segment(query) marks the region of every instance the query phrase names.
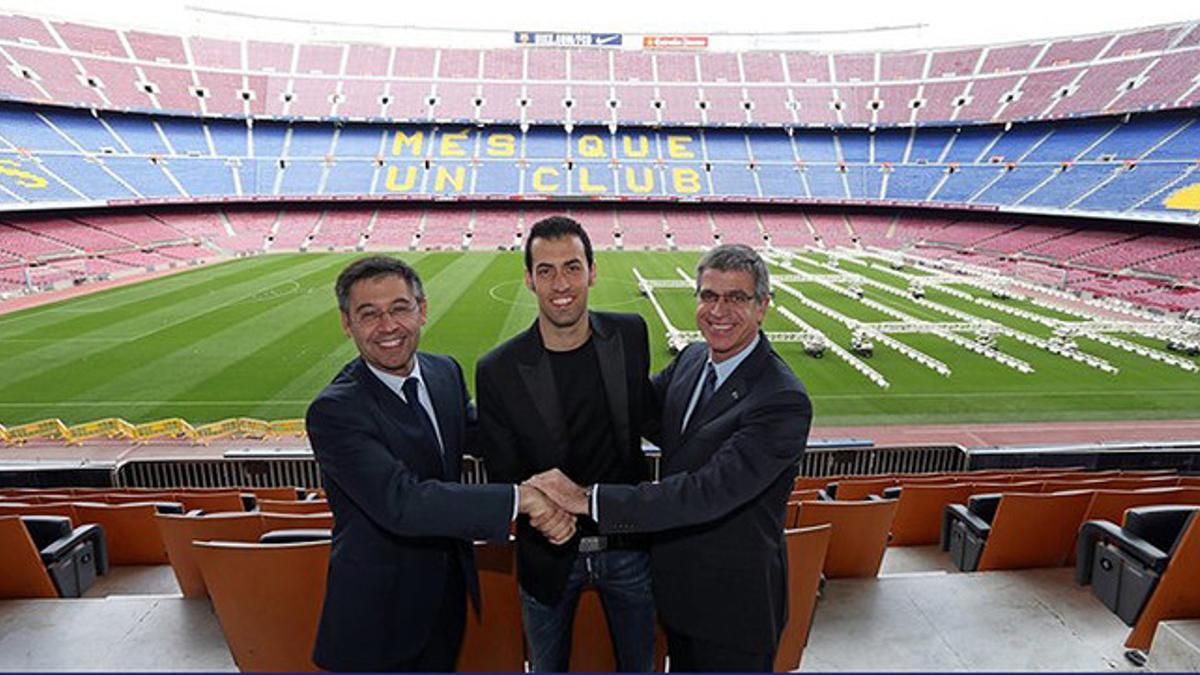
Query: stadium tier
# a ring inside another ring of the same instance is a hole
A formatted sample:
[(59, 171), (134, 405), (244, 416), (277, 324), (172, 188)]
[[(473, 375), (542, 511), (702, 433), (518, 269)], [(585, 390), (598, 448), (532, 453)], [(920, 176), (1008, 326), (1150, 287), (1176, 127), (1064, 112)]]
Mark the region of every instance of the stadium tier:
[(689, 52), (541, 48), (443, 49), (360, 43), (301, 44), (164, 34), (24, 16), (0, 16), (0, 46), (7, 54), (7, 68), (0, 69), (0, 98), (111, 110), (157, 111), (210, 116), (253, 116), (536, 124), (773, 125), (878, 126), (1047, 119), (1192, 106), (1199, 102), (1200, 28), (1190, 22), (1095, 35), (993, 45), (909, 51), (838, 53), (799, 51)]
[(0, 204), (60, 204), (131, 200), (187, 200), (238, 197), (558, 197), (700, 199), (712, 201), (783, 200), (800, 202), (910, 204), (1011, 210), (1119, 215), (1193, 222), (1200, 210), (1200, 115), (1192, 111), (1150, 113), (1126, 117), (947, 129), (939, 127), (888, 130), (675, 129), (580, 127), (534, 127), (320, 123), (260, 121), (255, 124), (109, 112), (83, 113), (73, 110), (8, 104), (0, 107)]

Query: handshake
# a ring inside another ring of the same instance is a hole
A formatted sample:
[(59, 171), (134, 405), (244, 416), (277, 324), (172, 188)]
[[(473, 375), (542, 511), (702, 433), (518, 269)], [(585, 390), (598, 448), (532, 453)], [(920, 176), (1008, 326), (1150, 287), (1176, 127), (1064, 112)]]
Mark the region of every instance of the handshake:
[(589, 506), (585, 489), (576, 484), (558, 469), (552, 469), (527, 479), (520, 487), (519, 512), (529, 515), (531, 525), (537, 529), (553, 544), (562, 545), (574, 536), (576, 528), (576, 515), (588, 514)]

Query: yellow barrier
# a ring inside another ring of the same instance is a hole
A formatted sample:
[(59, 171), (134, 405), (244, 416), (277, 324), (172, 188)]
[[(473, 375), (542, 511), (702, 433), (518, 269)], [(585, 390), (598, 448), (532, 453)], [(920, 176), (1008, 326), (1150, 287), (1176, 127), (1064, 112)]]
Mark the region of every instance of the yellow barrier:
[(181, 418), (170, 418), (137, 425), (136, 430), (136, 439), (142, 441), (164, 436), (169, 436), (177, 438), (188, 438), (194, 440), (198, 437), (193, 426)]
[(58, 418), (43, 420), (13, 427), (8, 430), (8, 442), (16, 444), (23, 443), (29, 440), (41, 438), (49, 440), (57, 440), (61, 439), (70, 442), (72, 438), (69, 428)]
[(137, 430), (135, 426), (121, 418), (107, 418), (105, 419), (75, 425), (69, 428), (71, 437), (69, 442), (75, 444), (91, 438), (102, 436), (111, 439), (120, 438), (137, 439)]
[(73, 445), (101, 437), (112, 439), (122, 438), (140, 442), (165, 437), (184, 438), (200, 443), (227, 436), (238, 436), (263, 439), (268, 438), (305, 435), (304, 419), (293, 419), (270, 421), (242, 417), (227, 419), (196, 426), (181, 418), (163, 419), (136, 425), (120, 418), (106, 418), (69, 426), (57, 418), (8, 427), (0, 424), (0, 442), (11, 445), (22, 444), (31, 440), (61, 440)]

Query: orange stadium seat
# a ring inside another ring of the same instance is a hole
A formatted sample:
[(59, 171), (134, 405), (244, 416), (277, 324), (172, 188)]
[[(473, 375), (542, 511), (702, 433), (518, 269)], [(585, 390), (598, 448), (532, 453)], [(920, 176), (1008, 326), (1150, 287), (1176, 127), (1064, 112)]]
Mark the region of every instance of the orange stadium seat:
[(213, 541), (198, 541), (193, 544), (195, 558), (213, 603), (214, 609), (235, 661), (241, 671), (275, 671), (314, 672), (319, 669), (311, 660), (325, 589), (330, 546), (329, 541), (282, 544), (266, 544)]
[(112, 504), (136, 504), (158, 502), (170, 502), (177, 501), (172, 493), (164, 492), (128, 493), (122, 492), (120, 493), (107, 493), (100, 495), (100, 499), (105, 503)]
[(855, 501), (867, 499), (871, 495), (881, 496), (884, 489), (894, 486), (897, 482), (894, 477), (889, 476), (878, 478), (856, 479), (846, 479), (837, 482), (835, 498), (840, 501)]
[(894, 546), (924, 545), (935, 544), (939, 541), (942, 515), (947, 504), (965, 504), (967, 499), (974, 491), (970, 484), (961, 483), (949, 484), (906, 484), (901, 487), (898, 496), (896, 513), (893, 520), (889, 545)]
[(1118, 524), (1123, 523), (1126, 510), (1134, 507), (1165, 504), (1176, 504), (1195, 505), (1200, 504), (1200, 488), (1157, 487), (1140, 490), (1095, 490), (1082, 521), (1105, 520)]
[(788, 620), (782, 632), (774, 666), (776, 673), (796, 670), (800, 666), (803, 650), (806, 645), (815, 609), (821, 575), (832, 533), (830, 524), (806, 528), (785, 530), (788, 561)]
[(818, 499), (822, 491), (821, 489), (815, 488), (810, 489), (794, 490), (789, 497), (789, 501), (795, 501), (793, 502), (813, 500)]
[(206, 597), (207, 593), (203, 578), (195, 561), (192, 543), (197, 540), (206, 541), (210, 540), (256, 542), (265, 530), (262, 518), (258, 513), (219, 513), (201, 516), (172, 514), (155, 514), (155, 520), (172, 568), (184, 597)]
[[(110, 563), (116, 565), (149, 565), (170, 563), (155, 517), (159, 509), (155, 503), (136, 504), (96, 504), (83, 502), (74, 504), (81, 523), (95, 523), (102, 526), (106, 534), (108, 541)], [(173, 504), (173, 509), (168, 506), (166, 510), (182, 511), (181, 505)]]
[(823, 569), (825, 576), (832, 578), (855, 577), (873, 577), (877, 575), (887, 546), (888, 535), (897, 506), (897, 500), (880, 500), (876, 501), (832, 502), (810, 501), (802, 502), (796, 527), (805, 528), (825, 524), (832, 524), (832, 533)]
[(292, 529), (332, 529), (334, 525), (332, 512), (312, 513), (299, 513), (295, 514), (266, 512), (260, 514), (265, 532)]
[(456, 670), (460, 672), (523, 672), (525, 659), (520, 602), (516, 578), (515, 548), (512, 542), (497, 543), (489, 542), (475, 544), (475, 558), (479, 575), (482, 612), (468, 611), (464, 637), (460, 650)]
[(246, 510), (240, 494), (236, 492), (226, 492), (194, 493), (182, 492), (172, 494), (173, 500), (183, 504), (185, 511), (198, 509), (207, 513), (228, 512), (242, 512)]
[(248, 492), (254, 495), (257, 500), (294, 501), (299, 499), (298, 489), (294, 487), (256, 487), (252, 488), (244, 488), (242, 492)]
[(4, 553), (0, 557), (0, 598), (54, 598), (59, 597), (57, 590), (26, 527), (18, 516), (0, 516), (0, 548)]
[(50, 515), (68, 517), (73, 525), (79, 524), (79, 520), (73, 504), (66, 503), (27, 504), (20, 502), (6, 503), (0, 501), (0, 515)]
[(1200, 585), (1196, 581), (1196, 573), (1200, 566), (1200, 517), (1192, 516), (1190, 523), (1174, 546), (1170, 560), (1157, 585), (1138, 618), (1125, 644), (1126, 648), (1149, 649), (1160, 621), (1178, 619), (1200, 619)]
[(955, 504), (947, 505), (942, 527), (942, 549), (950, 552), (957, 566), (964, 571), (1057, 567), (1065, 565), (1073, 548), (1077, 529), (1092, 498), (1092, 491), (1080, 490), (1045, 494), (1005, 493), (1001, 495), (977, 495), (969, 499), (969, 507)]
[(259, 501), (258, 506), (260, 512), (301, 514), (312, 513), (322, 513), (330, 511), (327, 500), (322, 499), (298, 501), (289, 501), (265, 499)]

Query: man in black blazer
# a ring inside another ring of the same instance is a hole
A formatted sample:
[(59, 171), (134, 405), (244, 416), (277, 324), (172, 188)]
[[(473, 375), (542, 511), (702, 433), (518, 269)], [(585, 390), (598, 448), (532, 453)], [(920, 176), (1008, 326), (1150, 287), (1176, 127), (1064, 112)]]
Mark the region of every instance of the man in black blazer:
[(354, 341), (360, 354), (321, 392), (307, 410), (307, 430), (335, 520), (326, 593), (313, 658), (318, 665), (328, 670), (453, 671), (464, 628), (467, 595), (479, 606), (479, 591), (471, 539), (506, 540), (516, 511), (526, 513), (556, 541), (567, 541), (573, 534), (575, 517), (553, 507), (534, 487), (497, 484), (468, 486), (457, 482), (471, 408), (460, 366), (449, 357), (416, 352), (427, 306), (416, 270), (398, 259), (379, 256), (357, 260), (343, 271), (335, 284), (343, 329)]
[[(644, 321), (636, 314), (588, 312), (587, 295), (596, 273), (589, 235), (574, 219), (553, 216), (536, 223), (528, 232), (525, 251), (526, 283), (538, 298), (539, 314), (533, 325), (480, 359), (476, 374), (480, 424), (479, 446), (491, 481), (517, 482), (556, 466), (576, 481), (635, 484), (649, 477), (649, 464), (640, 446), (644, 421), (658, 419), (649, 384), (648, 338)], [(568, 669), (573, 618), (583, 586), (591, 582), (600, 594), (612, 634), (618, 670), (647, 671), (653, 668), (654, 610), (646, 542), (638, 536), (602, 536), (591, 521), (580, 519), (578, 538), (561, 548), (549, 543), (523, 519), (517, 520), (518, 569), (524, 624), (534, 671), (564, 671)]]
[(662, 449), (661, 482), (633, 486), (601, 484), (585, 489), (569, 483), (561, 472), (551, 471), (532, 480), (567, 510), (594, 515), (602, 532), (656, 532), (651, 549), (654, 591), (659, 614), (666, 630), (672, 671), (771, 671), (787, 609), (787, 562), (783, 533), (785, 508), (811, 424), (811, 405), (804, 388), (760, 330), (770, 298), (767, 266), (749, 246), (730, 245), (714, 248), (700, 261), (697, 271), (697, 323), (706, 343), (690, 345), (663, 371), (654, 377), (654, 387), (664, 404), (661, 435), (655, 439)]

